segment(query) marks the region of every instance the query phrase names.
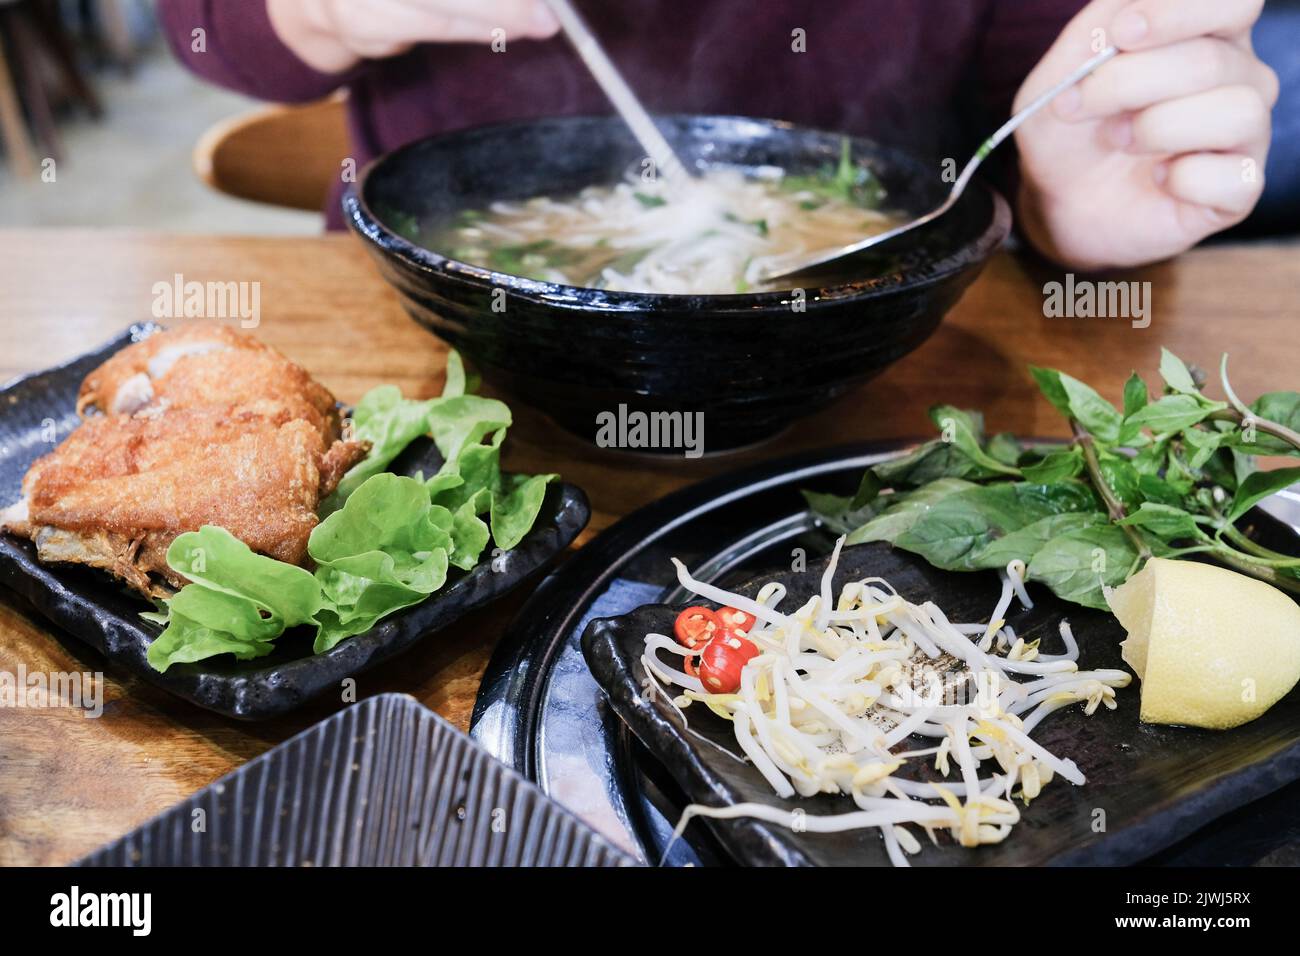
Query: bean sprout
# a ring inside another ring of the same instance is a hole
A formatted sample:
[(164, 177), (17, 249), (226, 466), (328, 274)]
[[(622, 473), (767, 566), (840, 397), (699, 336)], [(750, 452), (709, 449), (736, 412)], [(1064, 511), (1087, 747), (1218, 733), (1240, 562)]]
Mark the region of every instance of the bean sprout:
[[(737, 693), (709, 694), (698, 680), (660, 659), (661, 652), (690, 657), (700, 654), (660, 634), (647, 635), (642, 661), (650, 678), (683, 688), (682, 706), (699, 701), (730, 722), (741, 750), (780, 798), (791, 799), (827, 793), (849, 795), (859, 810), (821, 815), (750, 802), (722, 808), (693, 804), (683, 812), (674, 841), (693, 817), (724, 819), (748, 817), (819, 833), (878, 828), (890, 861), (901, 866), (922, 847), (908, 827), (919, 826), (931, 837), (944, 830), (966, 848), (1003, 841), (1021, 817), (1013, 795), (1028, 803), (1056, 776), (1081, 786), (1086, 778), (1074, 762), (1051, 753), (1029, 736), (1045, 716), (1078, 703), (1086, 714), (1115, 706), (1115, 691), (1132, 680), (1124, 670), (1078, 670), (1079, 647), (1067, 623), (1060, 624), (1065, 654), (1038, 656), (1038, 642), (1025, 643), (1004, 621), (1013, 597), (1029, 609), (1022, 562), (1013, 562), (1000, 574), (1004, 587), (987, 623), (953, 623), (934, 602), (911, 603), (879, 577), (846, 583), (835, 601), (832, 583), (845, 539), (839, 539), (821, 581), (818, 594), (790, 613), (777, 609), (787, 594), (782, 586), (768, 583), (753, 600), (696, 580), (674, 559), (681, 585), (702, 598), (750, 612), (756, 620), (748, 635), (760, 651), (744, 666)], [(922, 767), (931, 762), (940, 780), (894, 775), (905, 765)], [(918, 737), (938, 744), (917, 746)]]

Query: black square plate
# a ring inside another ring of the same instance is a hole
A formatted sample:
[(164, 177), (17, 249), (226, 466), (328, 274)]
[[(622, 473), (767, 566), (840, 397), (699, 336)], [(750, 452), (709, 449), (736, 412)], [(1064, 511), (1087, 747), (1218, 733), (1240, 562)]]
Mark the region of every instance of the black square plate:
[[(1141, 724), (1138, 680), (1117, 692), (1118, 709), (1085, 716), (1074, 706), (1047, 717), (1034, 738), (1058, 756), (1075, 760), (1088, 779), (1080, 788), (1056, 778), (1022, 813), (1022, 819), (1003, 843), (967, 850), (941, 836), (938, 847), (924, 840), (913, 865), (1113, 865), (1142, 861), (1216, 817), (1258, 798), (1300, 777), (1300, 689), (1295, 690), (1258, 719), (1228, 732)], [(780, 800), (757, 771), (683, 732), (681, 720), (658, 695), (649, 700), (643, 690), (642, 642), (648, 632), (670, 633), (677, 608), (653, 604), (621, 616), (592, 621), (582, 637), (583, 654), (613, 709), (693, 801), (718, 806), (753, 801), (818, 815), (857, 809), (848, 797), (827, 795), (804, 800)], [(870, 574), (887, 578), (906, 598), (934, 600), (954, 620), (985, 621), (1001, 590), (993, 573), (954, 573), (934, 569), (920, 558), (880, 543), (844, 549), (832, 591)], [(886, 865), (888, 860), (877, 830), (818, 835), (744, 818), (706, 822), (732, 859), (751, 865)], [(1110, 614), (1065, 603), (1041, 587), (1031, 585), (1035, 609), (1008, 614), (1008, 621), (1027, 642), (1041, 637), (1046, 654), (1062, 651), (1058, 622), (1068, 616), (1080, 647), (1081, 668), (1125, 668), (1119, 656), (1124, 630)], [(767, 580), (780, 580), (789, 589), (782, 607), (794, 609), (818, 592), (826, 559), (799, 573), (772, 573), (737, 589), (752, 597)], [(734, 752), (737, 748), (728, 723), (699, 706), (687, 710), (692, 730)], [(1261, 515), (1255, 522), (1273, 532), (1267, 543), (1284, 550), (1296, 549), (1291, 530)]]
[[(574, 540), (591, 516), (584, 492), (567, 483), (552, 483), (534, 527), (516, 548), (467, 572), (453, 572), (446, 586), (426, 601), (385, 618), (369, 631), (344, 641), (326, 653), (313, 655), (309, 635), (285, 633), (270, 656), (240, 663), (228, 655), (196, 663), (175, 665), (160, 674), (145, 659), (148, 646), (161, 630), (138, 616), (150, 606), (103, 574), (83, 567), (40, 565), (30, 542), (0, 532), (0, 583), (24, 596), (45, 618), (99, 650), (114, 663), (202, 707), (236, 718), (263, 719), (285, 713), (394, 655), (474, 609), (506, 593), (545, 566)], [(31, 463), (77, 426), (76, 395), (84, 377), (113, 353), (156, 330), (156, 326), (140, 324), (100, 349), (62, 366), (13, 381), (0, 390), (0, 507), (19, 499), (22, 479)], [(402, 474), (433, 474), (441, 462), (431, 441), (416, 442), (391, 468)]]
[(441, 718), (405, 694), (383, 694), (346, 708), (253, 760), (129, 834), (83, 858), (81, 866), (627, 866), (633, 861)]

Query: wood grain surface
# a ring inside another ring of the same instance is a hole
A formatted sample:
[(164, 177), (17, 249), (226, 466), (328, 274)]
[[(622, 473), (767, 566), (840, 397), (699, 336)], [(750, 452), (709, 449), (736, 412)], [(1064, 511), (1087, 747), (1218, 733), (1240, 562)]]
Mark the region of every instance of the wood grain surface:
[[(990, 429), (1045, 437), (1065, 434), (1059, 416), (1038, 396), (1025, 366), (1030, 363), (1063, 368), (1116, 399), (1130, 370), (1154, 376), (1161, 344), (1210, 369), (1224, 350), (1232, 354), (1233, 383), (1241, 396), (1296, 386), (1300, 356), (1300, 249), (1295, 244), (1211, 246), (1115, 279), (1150, 283), (1150, 327), (1137, 329), (1126, 319), (1045, 318), (1043, 284), (1063, 277), (1045, 266), (1007, 253), (999, 254), (929, 342), (878, 379), (773, 441), (738, 454), (661, 461), (589, 448), (529, 409), (517, 407), (504, 465), (516, 471), (557, 471), (587, 491), (594, 518), (578, 545), (618, 518), (683, 485), (759, 460), (851, 440), (923, 436), (930, 431), (925, 409), (939, 401), (985, 410)], [(354, 401), (375, 383), (394, 382), (410, 396), (427, 397), (441, 390), (447, 347), (408, 319), (358, 243), (348, 236), (291, 239), (206, 237), (108, 231), (0, 231), (0, 381), (62, 362), (107, 341), (132, 323), (152, 318), (153, 284), (174, 279), (261, 282), (261, 323), (255, 334), (302, 364), (344, 401)], [(117, 671), (74, 638), (53, 630), (8, 592), (0, 594), (0, 671), (100, 671), (106, 709), (97, 720), (69, 708), (0, 708), (0, 865), (66, 863), (116, 837), (343, 705), (324, 699), (285, 719), (249, 725), (212, 715)], [(408, 692), (462, 728), (467, 725), (481, 675), (497, 639), (527, 594), (517, 594), (426, 640), (411, 652), (359, 678), (359, 694)]]

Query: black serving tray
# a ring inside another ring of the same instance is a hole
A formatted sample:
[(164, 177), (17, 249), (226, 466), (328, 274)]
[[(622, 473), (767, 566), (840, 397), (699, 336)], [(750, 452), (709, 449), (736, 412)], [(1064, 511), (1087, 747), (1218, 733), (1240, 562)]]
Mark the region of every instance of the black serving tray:
[[(150, 606), (100, 572), (77, 566), (44, 566), (37, 561), (33, 544), (0, 532), (0, 583), (25, 598), (48, 620), (103, 653), (110, 662), (206, 709), (241, 719), (263, 719), (283, 714), (406, 649), (425, 636), (452, 623), (471, 610), (500, 597), (543, 568), (574, 540), (591, 516), (584, 492), (567, 483), (552, 484), (533, 528), (516, 548), (465, 573), (453, 571), (446, 586), (426, 601), (385, 618), (369, 631), (340, 643), (324, 654), (313, 654), (308, 632), (284, 634), (272, 655), (243, 663), (228, 655), (156, 672), (145, 659), (148, 646), (161, 630), (138, 616)], [(139, 324), (98, 350), (53, 369), (18, 379), (0, 389), (0, 506), (19, 498), (22, 479), (31, 463), (76, 427), (75, 400), (82, 379), (113, 353), (156, 330), (156, 326)], [(435, 445), (427, 440), (413, 444), (391, 467), (394, 472), (433, 474), (441, 464)]]
[[(745, 790), (746, 780), (727, 776), (737, 768), (713, 766), (654, 709), (630, 695), (637, 667), (630, 659), (631, 633), (652, 622), (662, 630), (668, 611), (640, 606), (694, 603), (678, 587), (669, 557), (681, 557), (698, 577), (732, 588), (791, 563), (791, 550), (802, 548), (811, 566), (833, 545), (833, 537), (811, 519), (798, 492), (802, 487), (850, 494), (866, 466), (899, 452), (900, 445), (871, 444), (842, 447), (768, 463), (702, 483), (646, 507), (602, 533), (537, 590), (499, 645), (481, 688), (471, 732), (493, 752), (643, 860), (658, 862), (683, 805), (692, 800), (715, 802), (745, 793), (776, 802), (770, 791)], [(1084, 719), (1067, 710), (1045, 720), (1038, 738), (1079, 762), (1090, 782), (1078, 791), (1059, 779), (1046, 789), (1005, 844), (954, 857), (952, 849), (923, 852), (914, 863), (1000, 863), (1253, 862), (1214, 840), (1206, 825), (1227, 813), (1240, 840), (1264, 854), (1269, 838), (1296, 832), (1273, 803), (1272, 818), (1255, 820), (1245, 806), (1300, 778), (1300, 692), (1294, 692), (1258, 721), (1228, 733), (1140, 726), (1137, 683), (1121, 693), (1119, 710)], [(743, 822), (718, 825), (695, 821), (667, 856), (667, 863), (883, 862), (884, 854), (868, 840), (844, 858), (806, 844)], [(999, 589), (993, 574), (948, 574), (883, 546), (845, 552), (882, 573), (938, 590), (944, 603), (987, 617)], [(1116, 666), (1118, 627), (1107, 615), (1066, 605), (1087, 666)], [(1300, 550), (1300, 539), (1288, 525), (1258, 510), (1249, 516), (1248, 532), (1278, 550)], [(1035, 611), (1016, 625), (1052, 634), (1060, 608), (1041, 586)], [(583, 658), (579, 638), (592, 620), (634, 613), (632, 617), (594, 626), (588, 641), (593, 668)], [(1105, 809), (1106, 833), (1094, 834), (1077, 811)], [(807, 812), (835, 812), (834, 799), (806, 804)], [(692, 727), (707, 732), (710, 715), (701, 712)]]
[[(1047, 717), (1034, 739), (1056, 755), (1074, 760), (1089, 779), (1081, 788), (1056, 779), (1022, 813), (1022, 820), (1004, 842), (970, 851), (944, 838), (909, 860), (914, 865), (987, 865), (1118, 864), (1140, 862), (1215, 817), (1260, 796), (1300, 774), (1300, 693), (1293, 693), (1250, 724), (1225, 732), (1141, 724), (1139, 688), (1137, 680), (1116, 692), (1117, 708), (1085, 717), (1076, 706)], [(751, 764), (740, 762), (686, 734), (679, 718), (659, 695), (648, 701), (642, 691), (645, 674), (640, 660), (646, 633), (670, 633), (678, 608), (652, 604), (620, 617), (596, 620), (587, 627), (582, 643), (585, 658), (618, 715), (673, 775), (691, 800), (712, 805), (758, 802), (812, 814), (842, 813), (857, 809), (848, 796), (781, 800)], [(867, 576), (883, 576), (905, 596), (935, 601), (955, 621), (986, 621), (1001, 588), (994, 573), (944, 573), (914, 555), (878, 543), (844, 549), (832, 590)], [(733, 858), (756, 865), (886, 865), (887, 858), (877, 830), (817, 835), (750, 819), (708, 823)], [(1079, 642), (1081, 669), (1126, 669), (1119, 652), (1126, 633), (1112, 614), (1072, 605), (1033, 585), (1034, 610), (1009, 613), (1008, 621), (1027, 642), (1041, 640), (1045, 653), (1061, 653), (1058, 622), (1068, 618)], [(752, 597), (766, 580), (779, 580), (787, 587), (786, 608), (796, 608), (816, 594), (827, 562), (823, 558), (803, 572), (768, 575), (739, 589)], [(732, 751), (736, 750), (729, 723), (702, 709), (690, 709), (691, 729)], [(923, 772), (918, 779), (943, 779)]]
[(81, 859), (80, 866), (619, 866), (634, 862), (518, 775), (499, 763), (461, 732), (405, 694), (383, 694), (362, 701), (335, 714), (225, 776), (133, 832)]

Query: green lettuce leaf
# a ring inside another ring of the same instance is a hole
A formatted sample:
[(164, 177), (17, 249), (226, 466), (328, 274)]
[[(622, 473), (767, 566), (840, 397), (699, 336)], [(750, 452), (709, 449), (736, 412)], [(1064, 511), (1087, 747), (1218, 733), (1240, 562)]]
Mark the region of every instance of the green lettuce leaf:
[(445, 584), (453, 543), (454, 516), (445, 508), (432, 504), (423, 481), (386, 473), (373, 476), (351, 495), (340, 510), (327, 517), (312, 533), (307, 550), (317, 565), (316, 577), (329, 604), (322, 616), (315, 649), (319, 654), (345, 638), (369, 629), (383, 616), (421, 601)]
[(370, 390), (355, 407), (352, 418), (354, 439), (371, 442), (371, 447), (366, 457), (346, 473), (335, 491), (322, 505), (322, 513), (329, 514), (341, 507), (344, 501), (369, 478), (383, 472), (399, 454), (416, 439), (428, 433), (430, 409), (437, 400), (414, 401), (403, 398), (399, 389), (392, 385), (383, 385)]
[(531, 476), (512, 475), (508, 481), (504, 497), (493, 495), (490, 511), (492, 538), (500, 549), (508, 551), (514, 548), (531, 528), (541, 508), (548, 484), (559, 477), (554, 474)]
[(489, 525), (478, 515), (491, 508), (491, 493), (484, 490), (463, 503), (454, 514), (452, 531), (454, 546), (449, 558), (452, 565), (465, 570), (472, 569), (477, 563), (490, 537)]
[[(500, 446), (506, 432), (502, 429), (495, 433), (491, 444), (476, 444), (464, 449), (456, 459), (446, 462), (435, 476), (428, 481), (426, 486), (433, 502), (454, 511), (484, 491), (494, 495), (501, 491), (502, 481), (499, 464)], [(485, 504), (475, 512), (482, 513), (490, 506)]]
[(223, 528), (206, 525), (198, 531), (179, 535), (168, 549), (168, 565), (192, 581), (163, 604), (167, 610), (166, 629), (148, 648), (147, 657), (152, 667), (165, 672), (173, 663), (191, 662), (221, 653), (231, 653), (243, 661), (270, 653), (274, 639), (289, 627), (312, 623), (324, 604), (320, 589), (310, 571), (257, 554)]
[(446, 462), (455, 462), (463, 450), (510, 426), (512, 418), (509, 408), (502, 402), (474, 395), (461, 395), (453, 397), (436, 399), (431, 403), (427, 417), (427, 428)]
[(447, 398), (461, 396), (472, 390), (468, 381), (462, 358), (455, 349), (449, 351), (445, 373), (445, 382), (442, 397)]

